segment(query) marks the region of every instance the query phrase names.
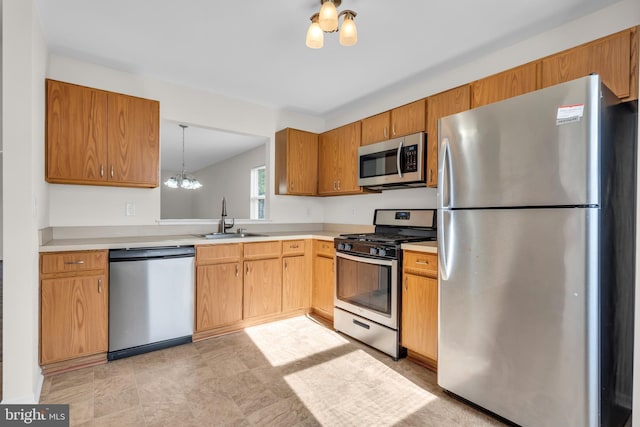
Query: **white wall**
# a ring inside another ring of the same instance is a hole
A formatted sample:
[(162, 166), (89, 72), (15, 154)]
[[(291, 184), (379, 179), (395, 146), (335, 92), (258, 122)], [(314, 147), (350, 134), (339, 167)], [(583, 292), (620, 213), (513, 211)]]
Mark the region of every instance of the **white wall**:
[(3, 403), (32, 403), (36, 401), (42, 379), (38, 362), (38, 229), (47, 225), (47, 212), (39, 210), (37, 206), (46, 206), (46, 188), (41, 180), (42, 172), (34, 169), (42, 157), (44, 116), (44, 80), (47, 52), (31, 1), (17, 0), (3, 0), (2, 5), (2, 65), (2, 82), (3, 126), (2, 133), (4, 162), (3, 183), (9, 182), (11, 177), (20, 177), (20, 186), (7, 186), (3, 188), (4, 267), (3, 340)]
[[(269, 164), (273, 164), (275, 152), (273, 140), (276, 130), (289, 126), (318, 132), (324, 130), (324, 120), (299, 114), (285, 112), (266, 107), (235, 100), (206, 92), (95, 65), (56, 55), (50, 55), (47, 73), (50, 78), (132, 95), (159, 100), (161, 107), (161, 117), (168, 120), (235, 132), (263, 136), (268, 140)], [(111, 225), (135, 225), (154, 224), (160, 217), (160, 189), (130, 189), (90, 186), (50, 185), (50, 226)], [(270, 194), (270, 218), (276, 221), (298, 220), (297, 211), (292, 205), (299, 205), (300, 201), (281, 199)], [(304, 219), (315, 222), (322, 222), (321, 200), (308, 198), (303, 202), (314, 213)], [(125, 216), (125, 202), (133, 202), (136, 206), (136, 216)], [(273, 181), (273, 171), (270, 171), (269, 182)]]
[(265, 146), (263, 145), (234, 157), (210, 166), (194, 173), (203, 184), (202, 192), (194, 203), (196, 218), (220, 218), (222, 197), (226, 196), (228, 218), (250, 219), (250, 195), (251, 183), (250, 176), (252, 168), (265, 165)]

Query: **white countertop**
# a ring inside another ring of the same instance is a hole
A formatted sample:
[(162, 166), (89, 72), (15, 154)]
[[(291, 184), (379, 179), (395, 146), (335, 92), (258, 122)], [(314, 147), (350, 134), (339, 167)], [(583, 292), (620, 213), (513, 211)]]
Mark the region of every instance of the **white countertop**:
[(433, 253), (437, 253), (438, 242), (434, 241), (427, 241), (423, 242), (403, 243), (401, 246), (403, 250), (408, 250), (420, 252)]
[(68, 239), (53, 239), (40, 246), (40, 252), (74, 251), (79, 250), (95, 250), (150, 247), (173, 246), (185, 246), (230, 243), (240, 243), (279, 240), (310, 239), (315, 239), (331, 241), (341, 233), (325, 231), (296, 231), (292, 232), (261, 232), (262, 236), (258, 236), (238, 238), (234, 237), (230, 238), (207, 239), (196, 234), (157, 236), (139, 236), (104, 238)]

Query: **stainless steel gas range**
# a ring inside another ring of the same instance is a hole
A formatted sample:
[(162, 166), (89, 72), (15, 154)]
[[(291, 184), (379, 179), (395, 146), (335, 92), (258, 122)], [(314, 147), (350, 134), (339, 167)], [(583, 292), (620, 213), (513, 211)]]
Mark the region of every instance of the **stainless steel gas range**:
[(396, 360), (404, 355), (400, 342), (400, 324), (402, 257), (401, 243), (436, 240), (436, 210), (428, 209), (376, 209), (374, 215), (375, 232), (366, 234), (344, 234), (334, 240), (336, 251), (336, 278), (334, 322), (335, 329), (388, 354)]

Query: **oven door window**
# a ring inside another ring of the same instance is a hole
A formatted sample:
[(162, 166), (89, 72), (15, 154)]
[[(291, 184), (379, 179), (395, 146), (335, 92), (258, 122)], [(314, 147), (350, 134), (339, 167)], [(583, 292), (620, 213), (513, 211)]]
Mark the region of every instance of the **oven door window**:
[(336, 294), (338, 299), (345, 302), (386, 315), (391, 315), (392, 279), (392, 267), (390, 266), (360, 262), (348, 259), (337, 257), (337, 281)]

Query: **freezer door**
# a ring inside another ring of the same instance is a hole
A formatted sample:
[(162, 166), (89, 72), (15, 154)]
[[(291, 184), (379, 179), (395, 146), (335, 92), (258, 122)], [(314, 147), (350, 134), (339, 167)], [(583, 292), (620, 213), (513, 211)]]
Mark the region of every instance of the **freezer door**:
[(598, 181), (600, 85), (598, 76), (590, 76), (443, 118), (439, 123), (439, 173), (438, 197), (439, 207), (453, 208), (486, 207), (598, 205), (600, 200)]
[(597, 237), (598, 209), (515, 209), (442, 211), (438, 233), (441, 275), (440, 280), (438, 382), (441, 387), (523, 426), (596, 426), (598, 422), (598, 270)]

